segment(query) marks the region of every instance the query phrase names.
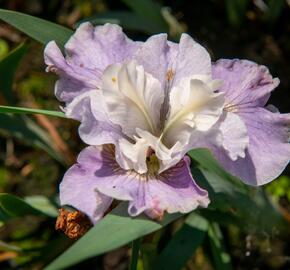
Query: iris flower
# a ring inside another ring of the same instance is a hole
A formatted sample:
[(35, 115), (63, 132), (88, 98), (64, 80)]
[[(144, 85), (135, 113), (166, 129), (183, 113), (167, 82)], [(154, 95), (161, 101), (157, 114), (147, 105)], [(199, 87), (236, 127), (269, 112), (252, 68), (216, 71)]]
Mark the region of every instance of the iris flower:
[(151, 218), (161, 219), (165, 212), (172, 213), (176, 212), (187, 213), (199, 207), (207, 207), (209, 203), (208, 193), (196, 184), (190, 173), (190, 159), (185, 155), (191, 149), (205, 147), (211, 150), (216, 157), (227, 170), (249, 184), (260, 185), (270, 181), (283, 171), (289, 160), (290, 152), (288, 128), (290, 120), (289, 114), (273, 113), (263, 107), (268, 99), (270, 91), (277, 86), (278, 80), (272, 78), (267, 69), (249, 61), (239, 60), (221, 60), (214, 64), (205, 48), (196, 42), (188, 34), (182, 34), (179, 43), (168, 42), (166, 34), (154, 35), (144, 42), (134, 42), (127, 37), (119, 26), (110, 24), (94, 27), (89, 23), (83, 23), (65, 45), (65, 58), (54, 41), (48, 42), (44, 53), (48, 71), (54, 72), (60, 77), (55, 86), (55, 93), (58, 99), (64, 103), (63, 109), (68, 117), (80, 121), (79, 134), (82, 140), (89, 146), (81, 152), (76, 163), (67, 171), (60, 185), (60, 199), (62, 205), (70, 205), (88, 215), (93, 223), (97, 222), (109, 208), (113, 200), (128, 201), (128, 212), (132, 217), (144, 213)]

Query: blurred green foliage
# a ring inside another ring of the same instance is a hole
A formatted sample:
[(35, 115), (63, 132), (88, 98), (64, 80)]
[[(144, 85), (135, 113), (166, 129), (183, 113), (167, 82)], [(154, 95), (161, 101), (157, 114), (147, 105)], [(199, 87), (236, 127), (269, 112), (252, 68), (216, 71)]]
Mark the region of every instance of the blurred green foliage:
[(9, 46), (5, 40), (1, 39), (0, 40), (0, 61), (8, 54), (9, 50)]
[(290, 203), (290, 177), (285, 175), (278, 177), (277, 179), (266, 186), (266, 190), (272, 194), (274, 198), (279, 199), (285, 197), (287, 198)]

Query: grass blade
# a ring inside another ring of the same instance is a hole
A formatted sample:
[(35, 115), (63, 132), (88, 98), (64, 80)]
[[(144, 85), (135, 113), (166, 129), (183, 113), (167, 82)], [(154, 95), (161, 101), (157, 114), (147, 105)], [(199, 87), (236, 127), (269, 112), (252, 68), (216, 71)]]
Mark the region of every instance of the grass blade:
[(19, 12), (8, 10), (0, 9), (0, 19), (13, 26), (24, 33), (36, 40), (44, 44), (54, 39), (58, 44), (58, 45), (63, 46), (69, 38), (73, 33), (73, 31), (65, 27), (42, 19), (35, 17)]
[(26, 108), (22, 107), (4, 106), (0, 105), (0, 113), (4, 113), (19, 114), (43, 114), (43, 115), (59, 117), (66, 118), (66, 117), (64, 113), (59, 111), (55, 111), (39, 109)]

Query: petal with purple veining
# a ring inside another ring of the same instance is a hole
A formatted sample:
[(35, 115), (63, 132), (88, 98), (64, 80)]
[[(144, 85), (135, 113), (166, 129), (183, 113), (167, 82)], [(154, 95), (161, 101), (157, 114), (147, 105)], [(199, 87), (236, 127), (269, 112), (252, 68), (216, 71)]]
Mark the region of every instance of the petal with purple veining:
[(102, 147), (89, 147), (82, 151), (78, 159), (78, 163), (72, 166), (65, 175), (60, 187), (60, 192), (61, 204), (70, 205), (87, 214), (93, 221), (97, 221), (104, 213), (110, 205), (113, 199), (129, 201), (129, 206), (128, 211), (131, 216), (136, 216), (143, 212), (152, 218), (162, 218), (164, 212), (173, 213), (177, 212), (186, 213), (191, 211), (200, 206), (205, 208), (209, 203), (208, 193), (196, 185), (190, 173), (190, 161), (187, 156), (175, 166), (164, 172), (159, 175), (151, 174), (139, 174), (132, 170), (126, 171), (119, 167), (114, 158), (114, 147), (107, 145)]
[(91, 23), (82, 23), (74, 34), (65, 45), (65, 52), (66, 56), (65, 58), (54, 41), (49, 42), (46, 47), (44, 53), (45, 62), (48, 67), (47, 70), (57, 73), (60, 77), (55, 89), (56, 95), (59, 100), (69, 103), (77, 96), (87, 91), (100, 88), (101, 78), (103, 72), (110, 64), (119, 63), (132, 56), (141, 42), (134, 42), (126, 37), (121, 28), (117, 25), (107, 24), (95, 27)]
[(289, 114), (273, 113), (263, 107), (267, 101), (271, 92), (279, 83), (279, 79), (273, 79), (269, 73), (267, 68), (245, 60), (219, 60), (213, 67), (213, 76), (217, 79), (223, 79), (224, 83), (219, 90), (225, 93), (226, 102), (225, 111), (233, 113), (243, 121), (247, 129), (247, 133), (249, 138), (249, 144), (245, 153), (245, 158), (241, 157), (234, 161), (229, 158), (224, 149), (216, 147), (212, 147), (214, 154), (224, 167), (234, 175), (238, 176), (245, 182), (252, 185), (260, 185), (268, 183), (277, 177), (282, 172), (289, 162), (290, 158), (289, 130), (290, 120)]

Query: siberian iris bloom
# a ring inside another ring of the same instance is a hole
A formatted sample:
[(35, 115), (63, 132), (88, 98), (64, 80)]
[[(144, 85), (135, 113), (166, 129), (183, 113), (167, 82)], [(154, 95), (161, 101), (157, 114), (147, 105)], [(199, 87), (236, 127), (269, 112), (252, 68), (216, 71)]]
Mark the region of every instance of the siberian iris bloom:
[[(266, 102), (270, 92), (277, 84), (277, 80), (272, 78), (266, 69), (250, 62), (235, 60), (222, 60), (213, 65), (207, 51), (186, 34), (182, 35), (178, 44), (168, 41), (166, 34), (154, 35), (145, 42), (135, 42), (127, 38), (119, 26), (108, 24), (96, 27), (84, 22), (65, 45), (65, 58), (53, 40), (45, 47), (45, 61), (49, 71), (55, 72), (61, 78), (56, 82), (55, 91), (57, 98), (65, 104), (64, 109), (67, 116), (80, 121), (79, 134), (82, 140), (89, 146), (80, 153), (77, 163), (68, 170), (60, 186), (61, 205), (70, 205), (87, 214), (93, 222), (99, 221), (114, 199), (129, 202), (128, 212), (133, 217), (143, 212), (151, 218), (161, 219), (165, 211), (169, 213), (177, 212), (188, 213), (199, 206), (206, 207), (209, 203), (208, 193), (196, 184), (190, 173), (190, 159), (185, 155), (190, 149), (207, 146), (231, 173), (241, 177), (245, 182), (257, 185), (270, 181), (282, 171), (289, 161), (290, 151), (288, 136), (289, 115), (281, 115), (262, 108)], [(256, 157), (264, 155), (264, 162)]]

